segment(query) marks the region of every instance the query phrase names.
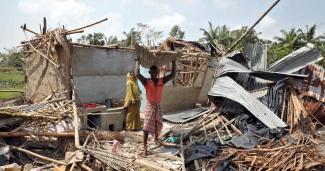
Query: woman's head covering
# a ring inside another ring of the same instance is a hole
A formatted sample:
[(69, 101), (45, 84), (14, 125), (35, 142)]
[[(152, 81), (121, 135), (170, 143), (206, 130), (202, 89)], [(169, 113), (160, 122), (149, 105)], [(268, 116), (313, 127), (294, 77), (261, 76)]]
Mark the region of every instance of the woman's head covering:
[[(136, 81), (134, 80), (136, 80), (136, 76), (135, 78), (133, 71), (129, 71), (127, 74), (127, 79), (130, 80)], [(130, 74), (133, 73), (133, 76)]]

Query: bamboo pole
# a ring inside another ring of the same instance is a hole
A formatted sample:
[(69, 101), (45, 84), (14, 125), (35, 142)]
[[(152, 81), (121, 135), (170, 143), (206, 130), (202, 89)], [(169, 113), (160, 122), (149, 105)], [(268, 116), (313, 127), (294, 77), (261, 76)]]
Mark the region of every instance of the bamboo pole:
[(23, 152), (27, 154), (38, 158), (43, 160), (51, 162), (62, 165), (68, 165), (65, 162), (56, 160), (51, 158), (46, 157), (33, 152), (22, 148), (13, 146), (8, 146), (11, 148), (15, 150)]
[(97, 22), (87, 25), (83, 27), (78, 28), (67, 31), (66, 33), (74, 32), (80, 30), (84, 29), (85, 28), (90, 27), (94, 25), (98, 24), (107, 20), (108, 20), (108, 18), (104, 18), (106, 19), (103, 19)]
[(83, 33), (85, 31), (83, 30), (78, 30), (76, 31), (71, 31), (62, 33), (66, 35), (67, 35), (79, 33)]
[(26, 24), (22, 25), (21, 27), (19, 27), (25, 31), (27, 31), (36, 35), (40, 35), (34, 31), (31, 30), (26, 28)]

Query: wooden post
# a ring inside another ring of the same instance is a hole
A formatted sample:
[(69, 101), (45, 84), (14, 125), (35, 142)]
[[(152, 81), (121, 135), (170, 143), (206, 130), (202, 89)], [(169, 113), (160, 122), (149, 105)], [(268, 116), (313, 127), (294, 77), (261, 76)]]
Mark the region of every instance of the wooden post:
[(77, 109), (75, 99), (75, 92), (73, 88), (72, 93), (72, 97), (73, 103), (72, 101), (73, 105), (72, 103), (73, 111), (73, 123), (74, 127), (75, 139), (75, 145), (77, 148), (80, 147), (79, 132), (79, 126), (78, 122)]

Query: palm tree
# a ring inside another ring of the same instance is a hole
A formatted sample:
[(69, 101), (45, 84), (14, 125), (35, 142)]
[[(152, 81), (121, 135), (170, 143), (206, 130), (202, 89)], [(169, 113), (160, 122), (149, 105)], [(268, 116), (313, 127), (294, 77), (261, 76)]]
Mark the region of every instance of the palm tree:
[(203, 38), (206, 42), (214, 44), (214, 42), (217, 38), (217, 34), (218, 30), (217, 30), (218, 28), (216, 27), (215, 29), (210, 21), (209, 20), (208, 24), (209, 22), (209, 26), (208, 30), (207, 30), (203, 28), (199, 29), (202, 31), (203, 31), (204, 38)]
[(298, 31), (294, 28), (293, 28), (288, 31), (286, 30), (281, 29), (283, 30), (279, 31), (283, 34), (282, 35), (281, 37), (275, 36), (277, 37), (274, 37), (276, 41), (280, 44), (293, 49), (298, 49), (302, 44), (301, 38), (298, 34)]
[[(242, 26), (242, 27), (238, 29), (232, 30), (227, 26), (226, 25), (214, 27), (213, 26), (210, 21), (208, 30), (202, 28), (199, 30), (203, 31), (203, 35), (204, 35), (203, 39), (206, 43), (210, 43), (211, 44), (219, 50), (224, 51), (232, 46), (233, 43), (237, 40), (248, 30), (248, 26)], [(257, 33), (254, 29), (248, 34), (250, 35), (246, 36), (245, 40), (240, 43), (236, 46), (240, 49), (242, 49), (246, 43), (255, 43), (260, 41), (259, 37), (257, 36), (261, 33)]]
[(135, 31), (135, 28), (131, 28), (129, 32), (125, 32), (125, 30), (123, 33), (126, 37), (126, 39), (122, 40), (123, 45), (127, 47), (133, 47), (134, 44), (140, 41), (141, 37), (140, 39), (140, 33), (137, 31)]
[(315, 24), (310, 27), (307, 24), (306, 27), (306, 32), (305, 32), (301, 29), (297, 30), (301, 33), (298, 35), (302, 38), (303, 42), (307, 44), (308, 43), (312, 43), (316, 45), (320, 45), (322, 41), (320, 40), (325, 39), (325, 35), (323, 36), (324, 35), (318, 36), (316, 38), (316, 28), (317, 28), (316, 24)]
[(202, 28), (199, 30), (203, 31), (203, 39), (205, 42), (206, 43), (210, 44), (215, 47), (220, 51), (225, 51), (225, 48), (231, 47), (230, 46), (233, 41), (231, 34), (230, 28), (225, 25), (221, 26), (213, 27), (212, 23), (210, 21), (208, 30)]

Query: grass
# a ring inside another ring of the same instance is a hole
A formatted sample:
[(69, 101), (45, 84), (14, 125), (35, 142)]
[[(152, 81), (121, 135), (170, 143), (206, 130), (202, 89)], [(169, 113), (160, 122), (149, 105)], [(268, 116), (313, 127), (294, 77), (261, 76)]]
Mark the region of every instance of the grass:
[[(0, 72), (0, 90), (17, 90), (23, 91), (24, 83), (24, 74), (22, 71), (18, 71), (12, 70), (14, 71), (4, 72)], [(23, 93), (17, 92), (2, 92), (0, 91), (0, 100), (6, 100), (15, 98), (20, 96), (24, 94)]]
[(19, 81), (24, 81), (24, 76), (23, 72), (19, 71), (12, 71), (10, 72), (0, 72), (0, 81), (10, 80)]

